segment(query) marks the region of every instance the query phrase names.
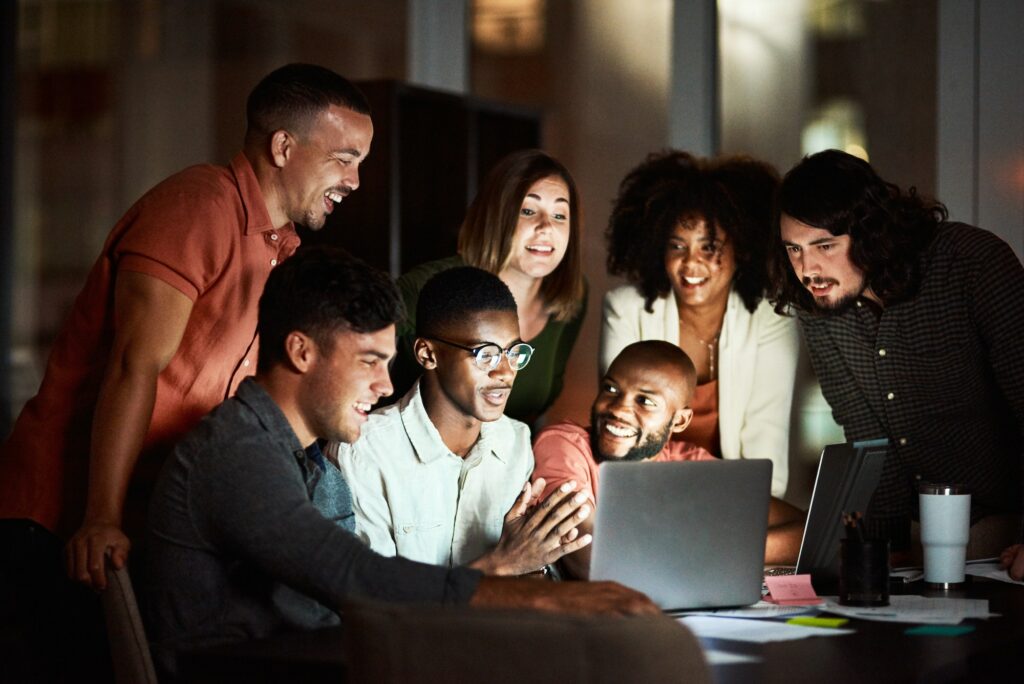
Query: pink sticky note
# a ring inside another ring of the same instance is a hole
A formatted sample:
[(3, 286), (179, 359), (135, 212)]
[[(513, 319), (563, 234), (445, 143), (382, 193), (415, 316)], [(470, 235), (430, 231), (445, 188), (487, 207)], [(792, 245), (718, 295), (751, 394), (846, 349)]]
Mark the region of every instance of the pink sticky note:
[(824, 602), (817, 595), (811, 583), (811, 578), (809, 574), (777, 576), (765, 576), (765, 583), (769, 591), (768, 595), (763, 598), (766, 601), (786, 606), (811, 605), (816, 605)]

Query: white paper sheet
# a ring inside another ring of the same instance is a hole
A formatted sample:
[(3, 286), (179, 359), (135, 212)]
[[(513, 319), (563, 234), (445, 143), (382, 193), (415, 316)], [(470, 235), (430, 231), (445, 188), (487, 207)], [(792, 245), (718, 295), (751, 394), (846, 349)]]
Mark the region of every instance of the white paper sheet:
[(761, 658), (750, 655), (710, 649), (704, 649), (703, 654), (709, 666), (714, 666), (738, 664), (753, 663), (760, 662)]
[(725, 639), (755, 643), (763, 643), (801, 639), (816, 636), (839, 636), (853, 633), (853, 630), (810, 627), (771, 621), (703, 616), (684, 616), (677, 619), (692, 631), (699, 638)]
[(966, 574), (1018, 585), (1024, 585), (1024, 581), (1020, 581), (1012, 580), (1009, 576), (1007, 570), (1000, 567), (998, 561), (992, 561), (983, 563), (973, 562), (966, 565)]
[(995, 615), (989, 612), (988, 601), (983, 599), (936, 598), (913, 595), (890, 595), (890, 606), (880, 607), (864, 607), (844, 606), (839, 604), (836, 597), (823, 597), (825, 601), (822, 611), (846, 617), (877, 621), (926, 624), (958, 624), (965, 618), (987, 618)]
[(757, 619), (790, 617), (798, 615), (813, 614), (817, 613), (821, 605), (809, 606), (781, 606), (764, 601), (760, 601), (751, 606), (739, 608), (715, 609), (686, 611), (679, 614), (680, 616), (687, 615), (700, 615), (722, 617)]

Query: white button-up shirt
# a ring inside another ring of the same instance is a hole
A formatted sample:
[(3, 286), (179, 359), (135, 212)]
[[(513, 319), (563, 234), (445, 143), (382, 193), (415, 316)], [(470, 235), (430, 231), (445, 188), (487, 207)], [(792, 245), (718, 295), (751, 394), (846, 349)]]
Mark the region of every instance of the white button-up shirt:
[(504, 416), (493, 422), (482, 423), (480, 436), (464, 459), (450, 451), (427, 415), (417, 382), (399, 403), (373, 412), (363, 427), (360, 438), (351, 446), (339, 445), (338, 462), (352, 492), (357, 534), (376, 552), (443, 566), (463, 565), (479, 557), (499, 541), (504, 518), (531, 475), (534, 463), (528, 426)]

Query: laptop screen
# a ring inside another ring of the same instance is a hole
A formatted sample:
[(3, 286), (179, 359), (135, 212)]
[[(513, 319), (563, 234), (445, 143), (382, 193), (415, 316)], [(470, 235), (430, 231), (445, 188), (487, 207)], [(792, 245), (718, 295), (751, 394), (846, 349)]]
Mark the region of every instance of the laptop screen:
[(833, 579), (838, 576), (838, 549), (842, 528), (841, 514), (865, 510), (878, 484), (888, 450), (888, 439), (873, 440), (825, 446), (822, 452), (806, 522), (796, 569), (797, 574), (810, 573), (814, 578)]

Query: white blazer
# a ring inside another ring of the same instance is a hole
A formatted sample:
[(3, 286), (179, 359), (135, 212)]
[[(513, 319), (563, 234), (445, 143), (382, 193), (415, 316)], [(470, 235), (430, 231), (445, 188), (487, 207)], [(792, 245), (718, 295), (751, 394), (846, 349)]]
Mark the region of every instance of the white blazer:
[[(718, 370), (718, 401), (721, 456), (727, 459), (750, 458), (768, 458), (773, 462), (772, 495), (778, 497), (784, 496), (788, 479), (789, 436), (790, 416), (799, 346), (796, 318), (777, 315), (768, 300), (762, 300), (752, 315), (734, 288), (730, 293), (719, 339)], [(645, 340), (663, 340), (679, 345), (679, 319), (674, 293), (657, 299), (652, 303), (653, 313), (645, 311), (643, 297), (633, 285), (625, 285), (612, 290), (604, 297), (599, 358), (600, 371), (602, 375), (621, 350), (633, 342)]]

